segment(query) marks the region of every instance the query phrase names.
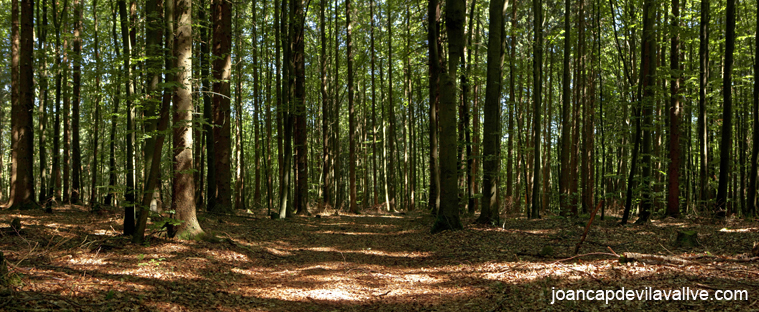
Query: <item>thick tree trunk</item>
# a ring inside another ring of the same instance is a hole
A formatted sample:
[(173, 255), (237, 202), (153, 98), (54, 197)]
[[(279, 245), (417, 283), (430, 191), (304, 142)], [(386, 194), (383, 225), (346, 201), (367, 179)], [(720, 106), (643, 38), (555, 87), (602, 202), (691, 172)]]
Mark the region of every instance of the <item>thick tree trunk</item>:
[[(501, 90), (501, 69), (502, 55), (501, 35), (503, 18), (491, 18), (489, 23), (490, 29), (488, 41), (486, 96), (484, 107), (483, 144), (483, 181), (481, 211), (476, 223), (495, 225), (499, 224), (499, 206), (498, 183), (500, 172), (501, 112), (500, 98)], [(489, 9), (490, 16), (499, 17), (503, 15), (504, 4), (503, 0), (491, 1)]]
[[(463, 228), (459, 216), (458, 197), (459, 193), (457, 179), (457, 149), (456, 122), (457, 94), (456, 80), (460, 60), (463, 55), (464, 41), (465, 0), (448, 0), (446, 10), (446, 28), (449, 40), (448, 72), (442, 75), (443, 85), (440, 106), (440, 122), (441, 126), (440, 141), (441, 202), (437, 218), (432, 228), (432, 233), (448, 230), (455, 230)], [(501, 15), (495, 13), (496, 17)]]
[(12, 209), (32, 209), (40, 207), (34, 200), (33, 152), (34, 136), (32, 115), (34, 104), (33, 67), (34, 63), (33, 44), (34, 39), (33, 30), (33, 0), (21, 0), (19, 57), (17, 62), (14, 58), (13, 63), (18, 64), (18, 103), (12, 106), (12, 114), (11, 118), (12, 128), (12, 173), (11, 198), (8, 206)]
[(672, 73), (670, 109), (669, 110), (670, 126), (669, 130), (670, 138), (669, 146), (670, 152), (670, 165), (668, 176), (667, 215), (675, 217), (679, 216), (680, 178), (679, 180), (681, 163), (680, 156), (680, 124), (682, 116), (682, 110), (680, 106), (680, 84), (682, 77), (680, 70), (679, 26), (679, 0), (672, 0), (672, 28), (674, 32), (671, 39), (670, 68)]
[[(231, 3), (223, 0), (213, 0), (213, 54), (215, 58), (213, 62), (213, 73), (216, 81), (213, 85), (213, 119), (212, 124), (215, 128), (213, 132), (214, 146), (215, 176), (216, 192), (213, 206), (208, 207), (209, 211), (215, 213), (231, 213), (233, 209), (231, 201), (231, 147), (230, 102), (231, 50)], [(179, 5), (176, 10), (180, 11)]]
[(641, 103), (641, 127), (643, 132), (641, 141), (642, 169), (641, 179), (643, 184), (639, 216), (635, 224), (642, 224), (648, 221), (652, 207), (651, 177), (653, 165), (651, 154), (651, 145), (652, 109), (655, 99), (655, 76), (656, 66), (655, 59), (656, 39), (654, 27), (655, 7), (652, 0), (644, 0), (643, 16), (643, 39), (641, 47), (641, 85), (640, 92), (642, 92)]
[[(194, 108), (192, 104), (192, 37), (191, 0), (175, 0), (175, 7), (176, 33), (174, 37), (174, 46), (175, 68), (179, 69), (175, 77), (178, 85), (174, 90), (173, 103), (173, 149), (174, 170), (172, 200), (172, 208), (176, 213), (175, 218), (182, 223), (171, 230), (174, 237), (181, 239), (192, 239), (203, 234), (196, 216), (194, 175), (190, 172), (193, 167), (192, 148), (193, 144), (192, 129), (192, 124)], [(229, 4), (227, 4), (226, 10), (228, 18), (230, 11)], [(230, 34), (227, 26), (226, 33), (228, 39)]]

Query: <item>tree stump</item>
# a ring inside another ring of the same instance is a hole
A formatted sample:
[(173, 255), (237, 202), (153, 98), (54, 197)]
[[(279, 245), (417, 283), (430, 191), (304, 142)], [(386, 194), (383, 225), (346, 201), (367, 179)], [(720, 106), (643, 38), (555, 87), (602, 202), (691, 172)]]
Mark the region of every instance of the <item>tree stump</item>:
[(701, 245), (698, 240), (697, 232), (692, 230), (688, 230), (686, 231), (678, 231), (675, 240), (672, 244), (676, 247), (693, 248)]

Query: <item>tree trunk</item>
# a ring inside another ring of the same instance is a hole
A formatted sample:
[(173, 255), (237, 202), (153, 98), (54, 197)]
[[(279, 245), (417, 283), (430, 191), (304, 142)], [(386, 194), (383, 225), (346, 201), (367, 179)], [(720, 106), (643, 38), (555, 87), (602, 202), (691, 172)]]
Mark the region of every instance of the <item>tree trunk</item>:
[[(233, 209), (231, 201), (231, 141), (230, 108), (231, 44), (231, 3), (223, 0), (213, 0), (213, 55), (215, 59), (213, 63), (213, 73), (216, 80), (213, 85), (213, 126), (214, 151), (216, 192), (213, 206), (208, 207), (210, 213), (231, 213)], [(176, 10), (180, 11), (179, 5)]]
[(670, 68), (672, 73), (670, 111), (669, 109), (670, 127), (669, 131), (670, 137), (669, 147), (671, 161), (668, 176), (668, 189), (667, 206), (666, 215), (675, 217), (679, 216), (679, 199), (680, 193), (679, 186), (680, 182), (679, 179), (681, 162), (680, 157), (680, 123), (682, 116), (682, 110), (680, 106), (680, 84), (682, 77), (680, 70), (679, 26), (679, 0), (672, 0), (672, 28), (674, 32), (671, 39)]
[[(448, 45), (449, 50), (448, 65), (448, 72), (443, 74), (442, 80), (444, 84), (442, 90), (440, 106), (440, 122), (441, 126), (440, 141), (441, 202), (437, 218), (432, 228), (432, 233), (448, 230), (462, 229), (462, 225), (459, 217), (457, 173), (457, 159), (456, 112), (457, 105), (456, 86), (457, 72), (460, 60), (463, 55), (464, 41), (465, 0), (448, 0), (446, 10), (446, 26), (449, 40)], [(496, 17), (501, 15), (495, 14)]]
[[(192, 129), (192, 124), (194, 108), (192, 104), (192, 39), (191, 0), (175, 0), (175, 7), (176, 33), (174, 37), (174, 46), (175, 68), (179, 69), (175, 77), (178, 85), (174, 90), (173, 103), (173, 149), (174, 170), (172, 200), (172, 208), (176, 213), (175, 218), (182, 223), (171, 230), (172, 236), (181, 239), (192, 239), (203, 234), (196, 215), (194, 175), (190, 172), (193, 167), (192, 148), (193, 144)], [(229, 20), (230, 6), (227, 2), (225, 15)], [(229, 22), (226, 22), (226, 33), (229, 39)]]
[(723, 94), (722, 131), (720, 147), (720, 166), (718, 190), (716, 200), (715, 212), (718, 217), (722, 217), (726, 216), (727, 204), (727, 188), (731, 169), (730, 166), (730, 154), (732, 143), (732, 79), (733, 55), (735, 48), (735, 0), (727, 0), (726, 13), (726, 23), (724, 71), (722, 90)]
[(12, 196), (8, 205), (12, 209), (19, 209), (24, 210), (38, 208), (38, 204), (34, 200), (33, 151), (34, 138), (32, 113), (34, 106), (33, 62), (34, 61), (33, 46), (34, 37), (33, 30), (33, 0), (21, 0), (20, 33), (19, 56), (12, 61), (17, 64), (18, 70), (18, 102), (13, 104), (11, 117), (12, 131), (12, 177), (11, 192)]
[[(49, 105), (48, 74), (47, 67), (47, 54), (44, 52), (39, 61), (39, 85), (41, 97), (38, 111), (39, 117), (39, 164), (40, 182), (39, 203), (47, 207), (49, 204), (48, 182), (47, 171), (47, 149), (46, 145), (47, 112)], [(43, 0), (41, 4), (38, 0), (36, 10), (37, 17), (38, 50), (43, 51), (47, 50), (47, 30), (48, 26), (47, 13), (47, 0)], [(39, 16), (39, 7), (42, 6), (42, 17)]]
[(82, 32), (82, 3), (78, 0), (74, 0), (73, 4), (74, 10), (73, 45), (73, 96), (71, 121), (72, 139), (72, 187), (70, 200), (72, 204), (80, 204), (81, 200), (81, 169), (80, 126), (81, 79), (81, 45), (82, 45), (80, 33)]
[[(124, 64), (124, 69), (127, 77), (125, 81), (127, 113), (126, 171), (127, 181), (124, 206), (125, 208), (124, 235), (128, 236), (133, 234), (135, 230), (134, 207), (135, 202), (134, 185), (134, 156), (133, 147), (135, 139), (134, 129), (134, 117), (131, 99), (134, 92), (132, 81), (130, 60), (132, 56), (131, 51), (131, 42), (129, 36), (129, 26), (128, 17), (126, 11), (126, 4), (125, 0), (118, 0), (121, 29), (123, 45), (123, 51), (122, 55)], [(65, 182), (65, 173), (64, 175), (64, 184)]]
[(643, 185), (640, 208), (639, 217), (635, 224), (642, 224), (648, 221), (652, 207), (652, 196), (650, 179), (652, 172), (651, 145), (652, 109), (655, 99), (655, 76), (656, 66), (655, 59), (656, 39), (654, 27), (655, 7), (652, 0), (645, 0), (643, 14), (643, 41), (641, 47), (641, 89), (642, 94), (641, 101), (641, 127), (643, 132), (641, 152), (643, 157), (641, 166), (642, 171), (641, 178)]
[[(755, 215), (757, 211), (757, 159), (759, 156), (759, 80), (755, 78), (754, 82), (752, 114), (753, 116), (753, 126), (752, 149), (750, 161), (749, 182), (747, 192), (747, 215)], [(755, 60), (759, 58), (759, 6), (757, 6), (757, 21), (755, 39)], [(754, 62), (754, 76), (759, 78), (759, 62)]]
[(440, 189), (439, 168), (438, 145), (438, 126), (437, 113), (438, 115), (440, 72), (440, 52), (438, 48), (440, 10), (440, 6), (438, 0), (428, 0), (428, 26), (429, 72), (429, 142), (430, 156), (429, 163), (430, 181), (428, 195), (429, 208), (435, 215), (439, 211), (440, 203)]
[[(121, 77), (122, 70), (117, 71), (115, 81), (111, 83), (115, 86), (115, 92), (112, 98), (113, 102), (113, 107), (111, 117), (111, 122), (109, 150), (109, 180), (108, 193), (104, 201), (104, 205), (114, 206), (115, 191), (117, 179), (115, 152), (117, 117), (120, 102), (121, 90)], [(116, 28), (116, 9), (112, 7), (112, 42), (113, 46), (118, 46), (118, 38)], [(120, 59), (120, 53), (118, 48), (114, 48), (116, 59)], [(57, 93), (60, 94), (60, 74), (57, 80)], [(59, 127), (59, 115), (57, 112), (56, 117), (56, 131)], [(56, 181), (58, 181), (60, 175), (55, 168), (56, 176)], [(59, 108), (58, 103), (56, 103), (56, 112)], [(56, 133), (55, 139), (57, 142), (58, 136)], [(61, 198), (58, 193), (57, 197)], [(54, 148), (57, 152), (56, 146)]]
[(534, 148), (533, 152), (534, 156), (533, 170), (532, 207), (530, 215), (531, 218), (540, 218), (540, 182), (540, 174), (541, 168), (540, 157), (541, 111), (542, 89), (543, 34), (542, 25), (542, 1), (538, 0), (533, 0), (533, 21), (534, 25), (533, 60), (533, 130)]
[(294, 140), (296, 147), (297, 192), (296, 213), (300, 215), (308, 214), (308, 173), (307, 140), (305, 97), (305, 74), (304, 51), (305, 47), (304, 38), (305, 16), (302, 0), (291, 0), (290, 24), (291, 30), (290, 34), (292, 51), (291, 53), (293, 66), (294, 70), (290, 79), (294, 83), (293, 98), (293, 107), (295, 111), (295, 128), (296, 130)]
[[(97, 156), (98, 158), (98, 142), (100, 134), (99, 131), (101, 119), (100, 114), (100, 105), (101, 95), (99, 92), (95, 97), (95, 109), (93, 139), (93, 155), (91, 167), (92, 177), (89, 203), (91, 211), (95, 208), (97, 197), (97, 187), (98, 165)], [(95, 89), (100, 91), (101, 85), (100, 87), (101, 78), (100, 74), (101, 66), (98, 30), (98, 25), (97, 10), (98, 4), (97, 0), (93, 0), (92, 4), (94, 28), (94, 43), (96, 68), (95, 73)]]
[[(331, 199), (332, 179), (330, 165), (332, 161), (330, 152), (331, 143), (330, 141), (331, 135), (329, 130), (331, 122), (331, 110), (327, 82), (327, 49), (326, 28), (325, 13), (327, 4), (327, 0), (321, 0), (320, 11), (320, 27), (321, 43), (320, 66), (320, 86), (322, 105), (322, 171), (323, 181), (322, 185), (321, 208), (323, 209), (327, 206), (331, 205)], [(372, 41), (373, 39), (373, 27), (372, 29)]]
[(483, 181), (481, 211), (476, 223), (496, 225), (500, 222), (499, 213), (498, 179), (500, 174), (500, 162), (501, 122), (500, 118), (501, 110), (500, 98), (501, 82), (501, 65), (502, 61), (501, 54), (501, 35), (503, 18), (496, 18), (504, 15), (502, 11), (505, 7), (503, 0), (490, 1), (489, 12), (491, 16), (496, 17), (489, 20), (490, 29), (488, 41), (486, 97), (484, 107), (483, 144)]
[(346, 24), (346, 39), (347, 61), (348, 100), (349, 120), (349, 125), (348, 129), (349, 135), (349, 164), (350, 212), (354, 213), (358, 213), (358, 207), (356, 201), (357, 194), (356, 185), (356, 136), (355, 132), (356, 126), (354, 106), (354, 92), (353, 65), (352, 44), (351, 5), (350, 0), (345, 0)]
[(701, 1), (699, 57), (700, 68), (699, 69), (699, 102), (698, 106), (699, 112), (697, 129), (698, 133), (700, 161), (699, 169), (699, 189), (700, 195), (699, 199), (703, 202), (709, 201), (709, 193), (707, 181), (709, 175), (708, 160), (708, 136), (707, 138), (708, 129), (706, 123), (707, 112), (706, 111), (707, 91), (709, 75), (709, 39), (710, 1)]

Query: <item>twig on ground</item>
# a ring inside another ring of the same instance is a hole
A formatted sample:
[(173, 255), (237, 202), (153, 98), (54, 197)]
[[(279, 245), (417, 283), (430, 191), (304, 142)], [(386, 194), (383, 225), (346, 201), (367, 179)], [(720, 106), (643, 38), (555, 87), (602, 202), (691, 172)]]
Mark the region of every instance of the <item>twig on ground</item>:
[(610, 253), (596, 252), (592, 252), (594, 253), (590, 253), (573, 256), (569, 258), (563, 259), (558, 260), (553, 262), (552, 264), (554, 264), (562, 262), (571, 260), (582, 257), (589, 256), (609, 256), (617, 258), (619, 258), (619, 255)]

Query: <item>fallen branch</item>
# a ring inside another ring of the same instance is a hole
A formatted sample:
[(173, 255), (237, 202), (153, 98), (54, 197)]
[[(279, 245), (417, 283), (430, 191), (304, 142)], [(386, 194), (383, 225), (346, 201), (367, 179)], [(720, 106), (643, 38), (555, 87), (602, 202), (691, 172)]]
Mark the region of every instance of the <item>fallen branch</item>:
[(574, 252), (575, 256), (578, 252), (581, 245), (585, 240), (588, 233), (591, 225), (597, 212), (601, 206), (604, 202), (603, 200), (599, 201), (599, 202), (591, 215), (590, 219), (586, 226), (583, 234), (581, 239), (577, 244), (575, 248)]
[(588, 256), (608, 256), (616, 258), (619, 258), (619, 256), (615, 254), (610, 253), (598, 252), (592, 252), (594, 253), (590, 253), (573, 256), (569, 258), (563, 259), (558, 260), (553, 262), (553, 264), (572, 260), (578, 258)]
[(677, 257), (671, 256), (664, 256), (654, 255), (648, 254), (634, 253), (627, 252), (622, 254), (620, 258), (620, 262), (639, 261), (652, 261), (666, 263), (670, 263), (675, 264), (682, 265), (701, 264)]

